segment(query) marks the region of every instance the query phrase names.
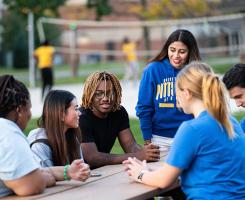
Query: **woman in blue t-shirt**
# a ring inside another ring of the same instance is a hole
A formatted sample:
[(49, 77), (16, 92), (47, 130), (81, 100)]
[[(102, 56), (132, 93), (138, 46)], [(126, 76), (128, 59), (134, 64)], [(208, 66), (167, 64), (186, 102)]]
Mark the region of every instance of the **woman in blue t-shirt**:
[(178, 104), (183, 110), (186, 113), (194, 115), (194, 119), (182, 123), (176, 134), (169, 154), (163, 166), (157, 170), (150, 170), (145, 163), (133, 158), (124, 161), (127, 167), (128, 175), (134, 180), (145, 184), (162, 188), (166, 188), (177, 182), (179, 175), (182, 188), (188, 199), (245, 199), (245, 137), (239, 124), (234, 118), (229, 115), (228, 106), (226, 99), (226, 90), (222, 82), (214, 74), (208, 65), (201, 63), (193, 62), (184, 68), (177, 77), (176, 83)]

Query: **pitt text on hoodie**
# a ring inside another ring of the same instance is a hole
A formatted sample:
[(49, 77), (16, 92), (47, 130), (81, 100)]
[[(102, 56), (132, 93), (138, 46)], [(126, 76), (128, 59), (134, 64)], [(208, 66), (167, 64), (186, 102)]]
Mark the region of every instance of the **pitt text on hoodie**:
[(162, 103), (159, 103), (159, 108), (173, 108), (174, 106), (174, 99), (175, 97), (174, 92), (174, 88), (176, 77), (167, 77), (169, 78), (164, 78), (162, 83), (158, 84), (157, 85), (156, 100), (162, 100)]

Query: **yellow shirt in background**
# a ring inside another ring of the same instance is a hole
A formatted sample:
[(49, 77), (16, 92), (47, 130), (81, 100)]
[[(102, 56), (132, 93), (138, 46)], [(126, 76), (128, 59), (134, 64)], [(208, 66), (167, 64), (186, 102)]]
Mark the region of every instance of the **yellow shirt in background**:
[(123, 44), (122, 49), (122, 50), (126, 56), (127, 61), (135, 61), (137, 60), (136, 49), (135, 43), (131, 42), (129, 43)]
[(55, 49), (51, 46), (41, 46), (37, 48), (34, 52), (34, 57), (35, 55), (38, 59), (38, 67), (41, 69), (45, 68), (52, 67), (53, 61), (53, 55), (55, 51)]

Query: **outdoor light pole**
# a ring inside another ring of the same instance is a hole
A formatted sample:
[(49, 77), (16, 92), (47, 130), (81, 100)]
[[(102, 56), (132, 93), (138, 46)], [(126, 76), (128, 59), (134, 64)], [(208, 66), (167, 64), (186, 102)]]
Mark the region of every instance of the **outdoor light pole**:
[(35, 69), (33, 53), (34, 51), (34, 16), (32, 12), (30, 10), (28, 13), (28, 42), (29, 58), (29, 81), (30, 87), (35, 87)]

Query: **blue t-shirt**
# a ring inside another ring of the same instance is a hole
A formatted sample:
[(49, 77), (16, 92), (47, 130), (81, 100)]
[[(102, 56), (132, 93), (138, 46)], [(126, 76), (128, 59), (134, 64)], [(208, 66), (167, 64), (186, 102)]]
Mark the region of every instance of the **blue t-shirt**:
[(136, 108), (136, 115), (139, 117), (142, 133), (145, 140), (148, 140), (152, 138), (152, 134), (160, 136), (173, 138), (177, 131), (181, 123), (186, 120), (193, 118), (193, 115), (188, 115), (181, 111), (177, 108), (176, 101), (176, 96), (175, 85), (176, 77), (180, 70), (175, 68), (170, 64), (169, 59), (165, 59), (158, 62), (153, 62), (148, 65), (144, 70), (140, 84), (138, 96), (138, 100)]
[(245, 133), (245, 116), (242, 120), (241, 118), (240, 124), (242, 128), (244, 133)]
[(197, 118), (182, 123), (182, 124), (177, 132), (169, 154), (166, 160), (167, 163), (183, 170), (181, 176), (181, 184), (184, 191), (187, 196), (187, 199), (206, 199), (208, 200), (213, 199), (217, 200), (232, 199), (245, 199), (245, 137), (239, 124), (234, 118), (231, 118), (234, 130), (237, 136), (233, 139), (229, 139), (225, 130), (207, 111), (203, 111)]
[(18, 126), (13, 122), (4, 118), (0, 118), (0, 131), (1, 129), (0, 138), (0, 197), (6, 196), (12, 193), (14, 193), (4, 185), (4, 181), (15, 180), (20, 178), (26, 175), (39, 167), (29, 146), (29, 144), (25, 136)]

